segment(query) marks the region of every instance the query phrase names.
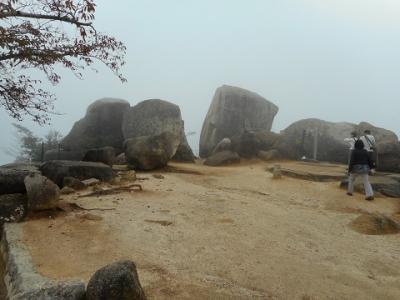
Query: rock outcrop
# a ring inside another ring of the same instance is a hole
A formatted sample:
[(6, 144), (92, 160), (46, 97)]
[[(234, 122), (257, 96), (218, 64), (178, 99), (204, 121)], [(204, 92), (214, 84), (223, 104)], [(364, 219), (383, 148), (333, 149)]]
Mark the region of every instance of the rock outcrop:
[(122, 125), (122, 131), (125, 139), (135, 138), (145, 136), (157, 136), (167, 131), (180, 141), (174, 150), (173, 148), (174, 155), (176, 154), (175, 159), (181, 161), (194, 161), (195, 157), (186, 139), (184, 128), (184, 123), (182, 119), (179, 106), (164, 100), (156, 99), (151, 99), (140, 102), (126, 113)]
[(117, 299), (122, 300), (145, 300), (146, 297), (140, 283), (135, 264), (131, 261), (120, 261), (106, 266), (95, 272), (95, 273), (89, 281), (86, 292), (86, 299), (89, 300)]
[(163, 132), (163, 134), (151, 136), (142, 136), (134, 138), (131, 138), (125, 141), (125, 153), (128, 164), (135, 169), (142, 170), (150, 170), (160, 168), (166, 166), (168, 162), (175, 154), (180, 142), (180, 138), (169, 132)]
[(111, 167), (102, 163), (90, 162), (63, 161), (62, 161), (50, 161), (43, 164), (40, 169), (43, 175), (47, 177), (57, 184), (59, 187), (63, 187), (63, 182), (65, 177), (73, 177), (82, 180), (94, 178), (104, 181), (111, 181), (113, 177), (113, 172)]
[(92, 103), (87, 109), (85, 117), (75, 123), (69, 134), (62, 140), (62, 149), (68, 151), (80, 151), (84, 152), (89, 149), (98, 148), (109, 146), (122, 150), (123, 138), (121, 127), (124, 113), (129, 109), (130, 105), (127, 101), (119, 99), (107, 98), (103, 98)]
[(53, 209), (57, 207), (59, 199), (60, 194), (60, 190), (58, 186), (53, 182), (49, 179), (41, 175), (37, 174), (31, 174), (25, 178), (24, 182), (26, 187), (28, 199), (28, 209), (31, 211), (38, 211), (42, 210)]
[(268, 101), (259, 95), (255, 93), (241, 88), (229, 86), (223, 86), (217, 89), (203, 124), (200, 140), (200, 157), (208, 157), (213, 151), (218, 143), (225, 138), (232, 138), (243, 133), (245, 131), (251, 132), (262, 131), (270, 131), (273, 120), (278, 111), (278, 107), (274, 104)]
[(52, 149), (45, 152), (44, 157), (44, 161), (59, 160), (60, 160), (81, 161), (84, 155), (84, 150), (69, 151), (63, 150)]

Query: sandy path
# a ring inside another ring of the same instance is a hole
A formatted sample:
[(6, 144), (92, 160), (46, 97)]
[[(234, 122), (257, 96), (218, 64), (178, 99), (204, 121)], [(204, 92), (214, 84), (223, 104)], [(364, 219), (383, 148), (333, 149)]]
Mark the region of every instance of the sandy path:
[(64, 198), (86, 207), (116, 208), (116, 211), (92, 211), (103, 220), (86, 220), (81, 213), (73, 212), (51, 219), (32, 220), (24, 224), (25, 243), (31, 248), (34, 261), (41, 273), (52, 278), (81, 278), (87, 280), (96, 269), (110, 262), (124, 258), (131, 259), (137, 263), (141, 281), (150, 299), (400, 299), (400, 235), (375, 236), (358, 234), (347, 225), (364, 211), (392, 214), (400, 210), (399, 199), (380, 198), (373, 202), (364, 201), (362, 194), (351, 198), (345, 196), (336, 183), (318, 183), (286, 178), (274, 181), (265, 169), (266, 165), (260, 163), (221, 168), (176, 164), (177, 168), (194, 170), (204, 175), (164, 173), (165, 179), (155, 179), (148, 173), (139, 175), (149, 179), (142, 182), (145, 192), (74, 200), (73, 196)]

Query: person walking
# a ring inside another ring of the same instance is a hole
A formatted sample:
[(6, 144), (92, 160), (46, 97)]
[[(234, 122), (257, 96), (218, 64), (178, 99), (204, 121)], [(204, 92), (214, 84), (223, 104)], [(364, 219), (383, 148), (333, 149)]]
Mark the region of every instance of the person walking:
[(364, 144), (365, 149), (366, 149), (374, 163), (375, 167), (376, 167), (378, 162), (376, 145), (376, 141), (374, 136), (372, 135), (370, 130), (365, 130), (364, 133), (364, 135), (360, 137), (360, 140), (362, 140)]
[(369, 174), (374, 167), (374, 163), (371, 158), (368, 152), (364, 147), (364, 142), (360, 139), (355, 142), (355, 149), (352, 151), (348, 168), (349, 173), (348, 188), (347, 195), (352, 196), (354, 189), (354, 183), (357, 177), (360, 176), (362, 177), (366, 196), (366, 200), (374, 200), (374, 195), (372, 187), (369, 181)]

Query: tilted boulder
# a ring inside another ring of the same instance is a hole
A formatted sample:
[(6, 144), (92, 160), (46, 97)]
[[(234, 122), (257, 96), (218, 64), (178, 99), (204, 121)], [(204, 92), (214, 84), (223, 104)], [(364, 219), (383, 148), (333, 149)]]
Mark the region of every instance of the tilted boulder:
[(82, 180), (94, 178), (104, 181), (111, 181), (113, 178), (113, 172), (111, 167), (102, 163), (90, 162), (64, 161), (50, 161), (43, 164), (40, 169), (43, 175), (47, 177), (57, 184), (59, 187), (63, 187), (63, 182), (65, 177), (73, 177)]
[(217, 89), (203, 124), (200, 140), (200, 156), (205, 157), (209, 156), (215, 148), (218, 143), (224, 138), (231, 138), (240, 134), (245, 131), (270, 131), (274, 118), (278, 111), (278, 107), (274, 104), (268, 101), (259, 95), (255, 93), (241, 88), (229, 86), (223, 86)]
[(116, 152), (114, 148), (107, 146), (109, 147), (105, 147), (93, 149), (88, 150), (82, 160), (84, 161), (99, 162), (109, 165), (111, 165), (114, 163), (116, 156)]
[(69, 134), (63, 139), (61, 144), (64, 151), (80, 151), (84, 152), (89, 149), (98, 148), (109, 146), (122, 150), (123, 138), (121, 127), (124, 113), (129, 109), (130, 105), (127, 101), (119, 99), (107, 98), (103, 98), (92, 103), (87, 109), (85, 117), (75, 123)]
[(153, 136), (143, 136), (129, 139), (125, 141), (125, 153), (128, 164), (132, 166), (134, 169), (145, 170), (150, 170), (160, 168), (166, 166), (168, 162), (175, 154), (181, 140), (170, 132), (163, 132), (162, 134)]
[(120, 261), (106, 266), (96, 271), (89, 281), (87, 286), (86, 295), (86, 300), (101, 300), (105, 299), (110, 300), (145, 300), (146, 298), (145, 294), (141, 286), (135, 264), (131, 261)]
[(122, 126), (123, 135), (125, 139), (135, 138), (143, 136), (157, 136), (167, 131), (180, 140), (175, 149), (173, 149), (174, 154), (178, 152), (176, 159), (188, 161), (193, 161), (194, 157), (193, 153), (186, 139), (184, 131), (184, 123), (181, 116), (181, 112), (179, 106), (164, 100), (156, 99), (144, 100), (133, 107), (131, 107), (125, 115)]
[(232, 164), (241, 162), (240, 161), (240, 157), (237, 153), (230, 151), (223, 151), (215, 153), (207, 158), (204, 162), (205, 165), (212, 166), (220, 166)]
[(28, 199), (28, 208), (33, 211), (37, 211), (56, 208), (59, 202), (60, 190), (58, 186), (48, 178), (38, 174), (31, 174), (25, 178), (24, 182), (26, 187)]

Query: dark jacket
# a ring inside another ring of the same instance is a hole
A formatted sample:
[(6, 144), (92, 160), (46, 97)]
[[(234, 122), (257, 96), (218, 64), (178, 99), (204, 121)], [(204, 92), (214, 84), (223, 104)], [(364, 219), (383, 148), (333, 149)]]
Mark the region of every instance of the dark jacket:
[(357, 149), (352, 150), (348, 171), (351, 172), (353, 171), (355, 165), (361, 165), (368, 166), (369, 169), (373, 169), (375, 167), (373, 162), (367, 150), (363, 149), (362, 150), (358, 149)]

